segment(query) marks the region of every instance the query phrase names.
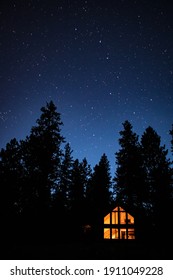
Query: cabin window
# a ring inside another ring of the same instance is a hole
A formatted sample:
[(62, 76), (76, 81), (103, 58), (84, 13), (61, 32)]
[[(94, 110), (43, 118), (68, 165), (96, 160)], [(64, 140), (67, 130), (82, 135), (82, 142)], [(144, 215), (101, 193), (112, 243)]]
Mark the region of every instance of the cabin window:
[(108, 228), (104, 228), (104, 239), (110, 239), (110, 229)]
[(135, 239), (134, 221), (134, 217), (128, 213), (121, 207), (116, 207), (115, 209), (104, 217), (104, 239)]
[(134, 229), (129, 229), (128, 232), (128, 239), (135, 239), (135, 234)]
[(108, 214), (104, 219), (104, 223), (106, 224), (110, 224), (110, 214)]

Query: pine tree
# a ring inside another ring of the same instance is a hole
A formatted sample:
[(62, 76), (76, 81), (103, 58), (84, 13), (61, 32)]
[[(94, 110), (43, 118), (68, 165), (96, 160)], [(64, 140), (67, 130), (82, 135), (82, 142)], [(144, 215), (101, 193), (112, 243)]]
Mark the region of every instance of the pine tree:
[(102, 239), (102, 232), (103, 218), (105, 214), (109, 211), (110, 211), (111, 199), (111, 183), (110, 164), (107, 157), (105, 153), (101, 156), (99, 163), (95, 165), (90, 183), (90, 187), (88, 188), (87, 195), (88, 212), (90, 216), (90, 223), (94, 229), (94, 233), (96, 238), (98, 239)]
[(82, 221), (83, 226), (88, 225), (90, 220), (89, 215), (88, 207), (87, 194), (88, 190), (90, 187), (92, 175), (92, 170), (90, 164), (89, 165), (86, 158), (84, 158), (81, 163), (81, 179), (83, 186), (83, 195), (84, 195), (82, 208), (83, 216), (83, 223)]
[(69, 143), (66, 143), (64, 148), (64, 152), (62, 157), (61, 164), (60, 176), (56, 187), (52, 193), (52, 203), (51, 212), (49, 220), (52, 221), (51, 224), (52, 231), (56, 236), (57, 239), (64, 240), (69, 239), (68, 233), (69, 231), (69, 224), (70, 218), (69, 207), (69, 194), (72, 182), (72, 174), (73, 162), (72, 151)]
[(171, 141), (171, 151), (173, 156), (173, 126), (172, 124), (172, 128), (169, 132), (172, 138)]
[(83, 181), (81, 164), (78, 159), (76, 159), (73, 164), (72, 171), (72, 181), (69, 192), (70, 217), (71, 227), (73, 228), (73, 232), (71, 234), (71, 238), (78, 240), (81, 238), (82, 232), (83, 219), (84, 203), (84, 188)]
[(19, 142), (14, 138), (7, 144), (5, 149), (1, 149), (0, 154), (0, 182), (1, 188), (0, 205), (0, 209), (1, 225), (2, 229), (1, 234), (4, 234), (4, 240), (8, 237), (7, 243), (10, 244), (16, 241), (18, 237), (20, 230), (19, 225), (20, 227), (21, 212), (22, 208), (21, 207), (21, 201), (22, 199), (21, 194), (21, 190), (23, 182), (24, 172), (23, 166), (21, 158), (21, 148)]
[(52, 101), (51, 101), (45, 105), (47, 106), (41, 108), (41, 114), (40, 118), (36, 120), (36, 125), (31, 128), (31, 132), (24, 142), (22, 141), (23, 156), (23, 160), (25, 164), (25, 168), (27, 172), (26, 180), (27, 184), (23, 187), (23, 195), (26, 200), (24, 204), (26, 209), (30, 212), (32, 208), (33, 211), (44, 217), (44, 213), (47, 213), (51, 205), (52, 193), (56, 189), (60, 179), (61, 167), (62, 150), (61, 146), (64, 141), (64, 137), (62, 137), (61, 132), (61, 127), (63, 124), (61, 120), (60, 113), (56, 112), (56, 107)]
[(157, 231), (157, 235), (163, 235), (164, 233), (159, 230), (160, 225), (160, 221), (162, 221), (162, 225), (166, 224), (169, 220), (169, 216), (171, 203), (171, 175), (170, 160), (166, 158), (168, 154), (168, 150), (166, 150), (165, 145), (161, 146), (161, 139), (160, 137), (153, 128), (149, 126), (142, 135), (141, 140), (143, 159), (146, 177), (147, 189), (147, 198), (145, 202), (147, 213), (147, 215), (151, 220), (153, 228)]
[(59, 183), (55, 192), (53, 196), (55, 207), (57, 206), (59, 210), (60, 209), (64, 209), (68, 210), (69, 208), (69, 195), (70, 189), (72, 182), (72, 170), (74, 159), (73, 161), (72, 152), (73, 152), (71, 148), (69, 143), (68, 142), (65, 146), (65, 151), (63, 157), (62, 156), (61, 171)]
[(86, 194), (90, 184), (92, 173), (91, 167), (86, 158), (84, 158), (81, 163), (81, 169), (83, 181), (84, 192), (84, 196), (86, 199)]
[(10, 215), (14, 215), (21, 212), (21, 199), (20, 195), (22, 183), (23, 176), (23, 172), (24, 172), (22, 163), (21, 158), (21, 152), (20, 145), (16, 139), (14, 138), (8, 143), (7, 144), (5, 149), (1, 149), (0, 156), (0, 162), (1, 166), (0, 170), (1, 186), (1, 202), (0, 204), (2, 208), (3, 213), (9, 214)]
[(123, 126), (124, 130), (120, 131), (120, 136), (119, 143), (121, 148), (116, 154), (116, 162), (117, 168), (114, 180), (115, 184), (114, 186), (116, 198), (117, 203), (118, 203), (131, 211), (137, 211), (142, 210), (143, 204), (142, 205), (143, 200), (143, 196), (145, 191), (145, 186), (144, 173), (141, 154), (140, 145), (138, 139), (138, 135), (133, 131), (133, 127), (129, 121), (124, 121)]
[[(172, 198), (172, 202), (173, 200), (173, 161), (171, 161), (171, 182), (172, 196), (171, 195)], [(171, 151), (173, 156), (173, 124), (172, 126), (172, 130), (169, 131), (170, 134), (172, 138), (171, 139)]]
[(91, 175), (91, 168), (86, 159), (85, 157), (80, 163), (78, 159), (74, 160), (72, 167), (71, 174), (71, 182), (69, 186), (68, 197), (68, 209), (70, 217), (69, 218), (69, 225), (71, 222), (71, 226), (73, 229), (73, 235), (71, 232), (71, 237), (76, 240), (80, 240), (83, 236), (83, 228), (84, 226), (87, 222), (86, 199), (86, 190), (87, 190)]
[(70, 209), (77, 209), (78, 212), (78, 210), (83, 208), (85, 203), (86, 193), (88, 186), (90, 182), (91, 176), (91, 168), (86, 159), (85, 157), (80, 163), (78, 159), (77, 159), (74, 161), (72, 171), (72, 182), (71, 187), (69, 193)]

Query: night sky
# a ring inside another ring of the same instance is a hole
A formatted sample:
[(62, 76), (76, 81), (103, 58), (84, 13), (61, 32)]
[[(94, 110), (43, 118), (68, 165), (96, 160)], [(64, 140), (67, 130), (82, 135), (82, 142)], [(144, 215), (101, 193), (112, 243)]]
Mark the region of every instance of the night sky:
[(73, 152), (73, 157), (82, 160), (85, 156), (92, 167), (98, 163), (103, 153), (106, 153), (111, 165), (111, 172), (115, 172), (115, 153), (119, 148), (118, 142), (119, 132), (123, 128), (122, 124), (125, 120), (129, 120), (133, 126), (134, 131), (141, 137), (147, 126), (152, 126), (161, 137), (163, 143), (169, 150), (171, 138), (169, 132), (173, 123), (173, 6), (172, 1), (161, 1), (107, 0), (103, 1), (85, 0), (72, 1), (36, 0), (1, 0), (0, 9), (0, 134), (0, 148), (5, 147), (6, 143), (15, 137), (19, 140), (25, 139), (41, 113), (39, 109), (52, 99), (55, 104), (63, 122), (62, 134), (71, 145)]

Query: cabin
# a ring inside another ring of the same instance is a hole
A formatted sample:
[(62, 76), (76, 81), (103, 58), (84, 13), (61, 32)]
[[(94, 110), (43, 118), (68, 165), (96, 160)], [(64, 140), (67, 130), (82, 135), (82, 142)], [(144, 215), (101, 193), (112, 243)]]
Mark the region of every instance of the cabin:
[(129, 213), (125, 211), (122, 207), (118, 206), (117, 206), (109, 213), (104, 217), (104, 231), (103, 235), (104, 239), (114, 239), (121, 240), (119, 239), (134, 240), (135, 238), (135, 228), (134, 217)]

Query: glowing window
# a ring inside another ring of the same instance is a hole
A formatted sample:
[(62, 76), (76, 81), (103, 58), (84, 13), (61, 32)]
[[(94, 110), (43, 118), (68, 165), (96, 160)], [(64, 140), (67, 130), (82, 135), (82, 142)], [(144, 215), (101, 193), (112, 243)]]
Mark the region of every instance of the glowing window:
[(129, 222), (127, 223), (134, 224), (134, 217), (129, 214), (127, 215), (127, 219)]
[(110, 239), (110, 229), (108, 228), (104, 228), (104, 239)]
[(112, 232), (112, 239), (118, 239), (118, 229), (114, 229), (113, 227)]
[(127, 235), (126, 230), (127, 229), (123, 228), (121, 229), (120, 230), (120, 239), (127, 239)]
[(134, 225), (134, 217), (129, 214), (124, 210), (120, 207), (116, 207), (111, 213), (107, 214), (104, 218), (104, 223), (106, 226), (104, 229), (104, 238), (107, 239), (135, 239), (135, 229), (131, 227)]
[(118, 224), (118, 212), (116, 211), (117, 212), (113, 211), (112, 214), (112, 224)]
[(135, 239), (135, 234), (134, 229), (128, 229), (128, 239)]
[(105, 216), (104, 219), (104, 224), (110, 224), (110, 214), (109, 214)]

